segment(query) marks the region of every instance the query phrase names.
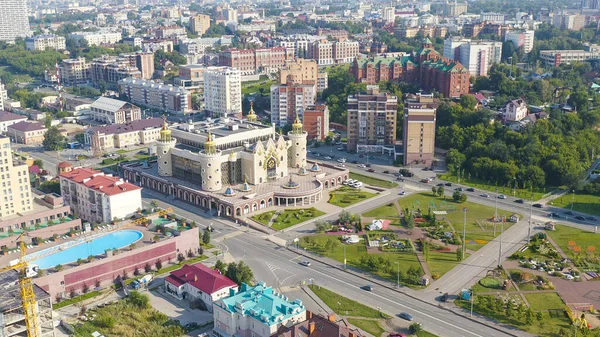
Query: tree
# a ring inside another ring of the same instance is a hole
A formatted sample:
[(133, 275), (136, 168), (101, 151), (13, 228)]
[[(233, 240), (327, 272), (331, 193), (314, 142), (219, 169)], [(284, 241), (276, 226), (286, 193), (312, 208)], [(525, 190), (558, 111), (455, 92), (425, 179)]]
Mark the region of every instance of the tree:
[(221, 274), (225, 275), (225, 274), (227, 271), (227, 264), (226, 264), (222, 261), (221, 260), (217, 260), (215, 264), (214, 269), (218, 270)]
[(458, 202), (460, 201), (462, 193), (459, 191), (454, 191), (453, 196), (452, 194), (453, 200), (454, 200)]
[(437, 190), (436, 186), (432, 186), (431, 191), (432, 189), (432, 193), (435, 197), (437, 194)]
[(33, 165), (35, 165), (39, 167), (40, 169), (44, 169), (43, 168), (44, 165), (42, 160), (40, 159), (36, 159), (33, 161)]
[(349, 212), (345, 210), (342, 210), (339, 215), (338, 221), (343, 224), (348, 223), (350, 223), (352, 219), (352, 214)]
[(209, 230), (207, 229), (203, 230), (202, 241), (204, 245), (208, 245), (210, 243), (211, 239), (211, 235)]
[(133, 274), (134, 276), (138, 276), (140, 275), (140, 271), (138, 266), (135, 266), (135, 268)]
[(475, 107), (477, 103), (477, 100), (473, 95), (469, 94), (465, 94), (460, 97), (460, 104), (464, 109), (473, 110)]
[(146, 309), (150, 307), (150, 300), (148, 296), (149, 295), (139, 293), (138, 291), (133, 290), (129, 292), (129, 294), (126, 299), (126, 302), (131, 304), (141, 309)]
[(419, 323), (412, 323), (409, 327), (409, 329), (410, 333), (415, 335), (423, 331), (422, 325)]
[(60, 195), (61, 194), (60, 189), (60, 181), (56, 180), (48, 180), (50, 181), (45, 181), (39, 186), (39, 190), (40, 190), (46, 193), (55, 193)]
[(225, 275), (240, 286), (243, 283), (249, 284), (253, 280), (254, 276), (252, 271), (248, 265), (243, 261), (238, 262), (240, 263), (230, 263), (227, 268), (226, 274)]
[(323, 233), (331, 229), (331, 224), (323, 220), (319, 220), (315, 222), (315, 227), (317, 232), (322, 233)]
[(459, 203), (463, 203), (467, 201), (467, 197), (468, 198), (466, 193), (461, 193), (459, 201), (461, 202)]
[(82, 292), (85, 294), (89, 292), (89, 285), (88, 287), (87, 283), (84, 282), (82, 286)]
[(59, 264), (55, 266), (55, 270), (58, 272), (59, 272), (65, 268), (60, 264)]
[(162, 263), (161, 259), (157, 259), (155, 263), (155, 266), (157, 271), (161, 269), (162, 269)]
[(541, 324), (542, 326), (544, 320), (544, 316), (541, 311), (538, 311), (536, 315), (536, 319), (541, 327)]
[(64, 136), (61, 134), (59, 129), (55, 126), (51, 126), (47, 131), (44, 136), (42, 144), (46, 151), (56, 151), (64, 148), (64, 144), (65, 140)]
[(456, 259), (458, 262), (462, 261), (463, 257), (461, 248), (457, 248), (456, 251)]
[(74, 136), (75, 141), (76, 141), (81, 144), (84, 144), (85, 142), (85, 134), (83, 133), (79, 133)]
[(185, 256), (181, 253), (180, 252), (177, 256), (177, 259), (179, 263), (183, 262), (185, 260)]
[(528, 325), (532, 325), (533, 324), (534, 314), (530, 307), (526, 311), (525, 316), (526, 320), (526, 324)]
[(326, 242), (325, 247), (328, 251), (332, 252), (335, 251), (335, 250), (339, 244), (339, 241), (335, 239), (331, 238), (329, 238)]
[(441, 197), (442, 196), (444, 196), (445, 190), (446, 189), (442, 186), (438, 186), (440, 187), (437, 187), (437, 195)]

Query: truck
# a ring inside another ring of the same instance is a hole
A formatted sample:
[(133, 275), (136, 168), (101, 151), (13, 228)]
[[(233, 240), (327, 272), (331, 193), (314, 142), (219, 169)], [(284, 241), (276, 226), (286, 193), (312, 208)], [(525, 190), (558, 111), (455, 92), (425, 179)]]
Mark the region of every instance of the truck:
[(152, 281), (153, 277), (151, 274), (147, 274), (140, 279), (138, 280), (134, 280), (131, 284), (132, 288), (135, 289), (139, 289), (142, 287), (147, 287), (150, 282)]

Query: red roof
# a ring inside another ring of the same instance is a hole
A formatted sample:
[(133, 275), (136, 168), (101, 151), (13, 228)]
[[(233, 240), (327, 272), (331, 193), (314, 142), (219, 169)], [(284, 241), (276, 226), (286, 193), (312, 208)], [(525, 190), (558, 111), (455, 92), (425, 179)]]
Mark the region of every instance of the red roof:
[(141, 188), (133, 184), (123, 181), (121, 178), (103, 175), (105, 174), (100, 171), (87, 168), (79, 168), (69, 172), (64, 172), (60, 174), (60, 176), (80, 184), (82, 183), (89, 188), (105, 194), (111, 196), (129, 191), (138, 190)]
[(232, 287), (237, 287), (237, 284), (225, 276), (221, 274), (218, 270), (214, 270), (200, 263), (193, 265), (185, 265), (178, 270), (172, 272), (165, 280), (178, 287), (186, 283), (187, 283), (207, 294), (212, 294), (222, 289)]
[(58, 168), (66, 168), (74, 166), (69, 162), (65, 162), (67, 161), (58, 163)]

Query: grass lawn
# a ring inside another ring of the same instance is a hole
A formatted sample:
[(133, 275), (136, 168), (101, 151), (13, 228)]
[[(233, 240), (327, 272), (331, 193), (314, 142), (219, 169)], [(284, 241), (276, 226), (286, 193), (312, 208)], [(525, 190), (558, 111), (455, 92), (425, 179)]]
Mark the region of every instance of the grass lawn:
[(565, 308), (565, 304), (562, 300), (557, 293), (526, 293), (525, 296), (532, 310), (536, 311), (545, 310), (560, 310)]
[[(386, 188), (393, 188), (398, 186), (398, 184), (394, 182), (368, 176), (351, 172), (350, 173), (350, 179), (353, 179), (358, 180), (368, 185)], [(391, 179), (395, 177), (390, 175)]]
[[(400, 261), (400, 269), (405, 275), (410, 266), (416, 268), (421, 266), (414, 252), (387, 252), (378, 255), (388, 259), (394, 267), (389, 274), (382, 270), (374, 270), (372, 273), (381, 277), (386, 278), (395, 282), (397, 279), (397, 269), (393, 262)], [(343, 263), (344, 259), (344, 249), (342, 244), (337, 245), (332, 252), (324, 248), (327, 240), (332, 239), (338, 239), (338, 237), (329, 235), (315, 235), (310, 237), (315, 241), (308, 246), (305, 240), (300, 240), (300, 246), (309, 250)], [(347, 265), (361, 269), (365, 269), (360, 263), (360, 256), (368, 254), (364, 242), (362, 242), (352, 245), (346, 245), (346, 257)]]
[(566, 194), (552, 201), (549, 204), (559, 207), (569, 209), (571, 208), (571, 204), (573, 201), (573, 211), (576, 211), (600, 216), (600, 207), (597, 205), (600, 205), (600, 196), (592, 195)]
[(91, 309), (87, 311), (87, 315), (95, 315), (94, 320), (81, 323), (75, 325), (75, 336), (91, 336), (96, 330), (105, 336), (133, 337), (137, 336), (152, 337), (171, 337), (182, 336), (185, 332), (178, 324), (170, 322), (168, 317), (150, 306), (144, 309), (130, 304), (125, 300), (120, 300), (115, 304), (95, 309)]
[[(552, 316), (547, 312), (542, 312), (543, 319), (540, 323), (535, 319), (532, 325), (525, 324), (525, 319), (518, 320), (514, 317), (508, 317), (503, 313), (499, 313), (494, 311), (488, 307), (483, 307), (475, 303), (473, 311), (496, 320), (502, 323), (508, 324), (537, 336), (542, 337), (566, 337), (559, 334), (561, 328), (571, 332), (572, 327), (570, 321), (566, 316), (566, 315)], [(470, 311), (471, 305), (471, 301), (456, 300), (454, 303), (458, 306)]]
[(374, 193), (366, 192), (359, 189), (356, 189), (345, 186), (331, 192), (330, 193), (330, 197), (328, 202), (334, 205), (341, 207), (346, 207), (351, 205), (365, 200), (374, 196)]
[(348, 322), (360, 329), (365, 331), (370, 334), (377, 337), (381, 336), (385, 331), (381, 326), (378, 321), (369, 319), (365, 319), (355, 318), (349, 317)]
[[(496, 194), (496, 186), (492, 184), (476, 179), (472, 178), (470, 179), (461, 179), (460, 184), (468, 186), (481, 190), (489, 191)], [(542, 198), (544, 194), (548, 193), (552, 191), (557, 188), (551, 187), (536, 188), (533, 193), (534, 195), (533, 197), (536, 201)], [(528, 189), (521, 189), (517, 188), (515, 192), (515, 196), (525, 199), (530, 199), (532, 192)], [(458, 178), (450, 173), (439, 175), (439, 179), (445, 180), (457, 183)], [(498, 187), (498, 193), (508, 195), (513, 195), (513, 187)]]
[(261, 95), (269, 95), (271, 85), (275, 84), (275, 81), (269, 80), (261, 80), (257, 81), (244, 83), (242, 87), (242, 94), (245, 95), (251, 94), (256, 92), (260, 92)]
[(415, 335), (418, 337), (438, 337), (438, 336), (426, 331), (422, 331), (418, 333)]
[(315, 285), (309, 285), (309, 288), (329, 307), (340, 315), (368, 318), (389, 318), (377, 310), (355, 301), (347, 298), (322, 287)]
[(91, 291), (83, 295), (77, 296), (73, 298), (63, 300), (58, 303), (53, 304), (53, 309), (55, 310), (71, 305), (75, 304), (100, 295), (104, 292), (95, 290), (96, 291)]
[[(204, 260), (208, 257), (204, 255), (200, 256), (187, 259), (179, 263), (170, 266), (164, 267), (157, 271), (156, 271), (155, 275), (159, 275), (168, 273), (174, 270), (176, 270), (180, 268), (185, 264), (194, 264), (202, 261)], [(164, 260), (163, 263), (165, 263)]]
[(362, 216), (367, 217), (373, 217), (383, 219), (399, 218), (399, 214), (395, 204), (393, 203), (389, 203), (389, 204), (373, 209), (367, 212), (362, 214)]
[(561, 225), (557, 225), (555, 231), (545, 231), (557, 244), (565, 253), (571, 257), (575, 255), (572, 248), (569, 244), (572, 240), (575, 244), (575, 246), (579, 246), (584, 254), (589, 246), (595, 247), (596, 255), (600, 250), (600, 235), (594, 233), (589, 231), (585, 231), (572, 227)]
[[(427, 262), (428, 267), (432, 275), (437, 274), (441, 277), (460, 263), (461, 262), (456, 261), (456, 251), (451, 251), (449, 252), (430, 252)], [(465, 259), (468, 258), (469, 254), (465, 252)]]
[[(286, 210), (278, 215), (273, 221), (272, 228), (277, 230), (281, 230), (295, 225), (315, 218), (323, 215), (326, 213), (321, 211), (314, 208), (307, 209), (294, 209)], [(269, 222), (275, 212), (271, 211), (260, 214), (254, 216), (251, 218), (266, 226)]]

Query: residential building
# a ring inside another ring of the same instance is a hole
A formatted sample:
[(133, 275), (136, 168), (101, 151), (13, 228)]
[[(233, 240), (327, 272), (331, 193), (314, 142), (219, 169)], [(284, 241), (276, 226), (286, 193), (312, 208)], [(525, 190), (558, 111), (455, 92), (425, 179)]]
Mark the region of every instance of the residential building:
[(190, 302), (194, 302), (201, 301), (210, 313), (213, 309), (213, 302), (225, 298), (238, 291), (238, 285), (226, 276), (221, 274), (220, 271), (206, 266), (201, 263), (191, 265), (186, 264), (179, 269), (172, 272), (164, 280), (164, 291), (169, 294), (179, 299), (184, 299)]
[(49, 34), (45, 35), (39, 35), (31, 37), (25, 39), (26, 49), (30, 50), (34, 50), (43, 51), (47, 49), (64, 50), (66, 49), (66, 40), (64, 37), (53, 34)]
[(528, 106), (524, 99), (520, 98), (520, 99), (511, 100), (506, 103), (502, 108), (503, 114), (503, 119), (508, 122), (513, 122), (520, 121), (527, 116), (528, 112)]
[(114, 89), (120, 80), (131, 77), (137, 78), (141, 78), (142, 74), (140, 70), (136, 67), (131, 65), (129, 58), (118, 58), (113, 56), (105, 55), (101, 57), (93, 59), (90, 65), (90, 80), (97, 86), (103, 84), (109, 88)]
[(359, 53), (360, 49), (360, 43), (357, 41), (335, 41), (321, 40), (319, 41), (315, 41), (308, 45), (307, 57), (315, 60), (319, 66), (348, 63), (354, 62), (353, 61)]
[(141, 105), (148, 108), (159, 109), (173, 113), (186, 114), (191, 111), (191, 94), (183, 88), (165, 84), (159, 81), (150, 81), (129, 77), (118, 82), (119, 92), (126, 95), (132, 103)]
[(173, 52), (174, 48), (174, 43), (172, 39), (152, 39), (148, 40), (143, 40), (142, 43), (142, 50), (145, 52), (151, 52), (153, 53), (159, 50), (161, 50), (165, 52)]
[(358, 329), (352, 328), (346, 319), (336, 319), (336, 314), (329, 314), (327, 317), (319, 315), (307, 310), (307, 319), (292, 326), (281, 327), (272, 337), (327, 337), (331, 336), (342, 337), (361, 337), (366, 336)]
[(480, 21), (483, 22), (488, 22), (495, 23), (504, 24), (505, 20), (505, 14), (489, 12), (485, 13), (481, 13), (480, 16)]
[(509, 31), (510, 27), (505, 24), (494, 23), (488, 22), (472, 22), (470, 23), (464, 23), (462, 30), (462, 35), (467, 38), (479, 37), (480, 34), (487, 34), (494, 35), (502, 39), (504, 38), (505, 34)]
[(585, 27), (585, 16), (580, 14), (555, 14), (553, 18), (553, 25), (560, 29), (565, 29), (578, 31)]
[(315, 41), (309, 44), (307, 52), (307, 57), (315, 60), (319, 66), (330, 65), (334, 65), (333, 46), (333, 42), (325, 40), (320, 41)]
[(462, 65), (467, 68), (471, 76), (487, 76), (488, 72), (493, 64), (501, 62), (502, 46), (502, 42), (496, 41), (469, 41), (460, 45), (459, 50), (459, 60)]
[(271, 96), (271, 123), (281, 127), (293, 122), (298, 116), (302, 120), (303, 111), (309, 106), (316, 104), (317, 94), (316, 82), (309, 83), (308, 81), (301, 83), (294, 83), (292, 75), (286, 84), (272, 85), (270, 89)]
[[(7, 90), (6, 89), (4, 84), (3, 84), (0, 79), (0, 114), (2, 113), (2, 109), (6, 109), (4, 107), (4, 103), (7, 102), (8, 98)], [(0, 125), (0, 133), (3, 132), (3, 129)], [(2, 123), (1, 121), (0, 119), (0, 123)]]
[(359, 53), (360, 45), (358, 41), (338, 41), (333, 43), (333, 59), (336, 64), (345, 64), (353, 62), (356, 57)]
[(415, 97), (410, 97), (405, 100), (404, 109), (403, 141), (404, 157), (404, 165), (419, 164), (427, 166), (431, 165), (434, 158), (435, 144), (436, 111), (438, 103), (434, 99), (432, 94), (420, 94)]
[(0, 41), (13, 42), (18, 38), (25, 38), (32, 35), (29, 25), (27, 4), (26, 0), (4, 0), (0, 2)]
[(127, 102), (106, 97), (100, 97), (90, 106), (90, 115), (92, 120), (107, 124), (124, 124), (142, 119), (141, 110), (139, 107)]
[(182, 36), (186, 36), (186, 32), (185, 28), (177, 25), (172, 25), (170, 26), (164, 26), (158, 27), (155, 31), (155, 37), (158, 39), (164, 39), (174, 37)]
[(102, 29), (94, 32), (85, 31), (69, 33), (69, 38), (73, 39), (77, 41), (86, 40), (89, 46), (95, 46), (116, 44), (122, 40), (122, 36), (121, 32), (113, 31), (106, 29)]
[(590, 49), (590, 51), (580, 50), (546, 50), (540, 51), (539, 55), (541, 60), (545, 62), (548, 67), (557, 67), (561, 64), (570, 64), (576, 62), (582, 62), (592, 60), (596, 60), (600, 59), (600, 51)]
[(384, 7), (382, 10), (382, 18), (384, 21), (385, 22), (389, 24), (393, 24), (395, 21), (395, 8), (393, 7)]
[(240, 118), (242, 114), (241, 72), (237, 69), (229, 67), (208, 67), (203, 75), (204, 81), (204, 108), (211, 116), (218, 117), (232, 115)]
[(204, 85), (203, 74), (207, 68), (206, 66), (197, 64), (191, 65), (185, 65), (179, 66), (179, 72), (178, 76), (174, 80), (174, 84), (178, 86), (182, 87), (189, 91), (194, 92), (204, 92)]
[(242, 31), (251, 33), (254, 32), (261, 32), (265, 31), (275, 33), (276, 29), (276, 23), (271, 21), (267, 22), (263, 20), (253, 20), (252, 23), (245, 24), (239, 23), (228, 23), (227, 26), (233, 31)]
[(26, 116), (20, 115), (6, 111), (0, 110), (0, 134), (5, 134), (8, 130), (8, 126), (10, 126), (17, 123), (26, 121), (29, 118)]
[(523, 48), (523, 53), (529, 53), (533, 49), (534, 41), (534, 30), (524, 30), (522, 31), (511, 31), (506, 33), (505, 37), (505, 41), (511, 41), (516, 48)]
[(469, 72), (460, 62), (442, 56), (434, 49), (430, 40), (425, 38), (422, 48), (409, 54), (400, 54), (396, 56), (388, 55), (357, 58), (351, 65), (350, 70), (356, 81), (369, 84), (375, 84), (382, 80), (393, 81), (402, 81), (417, 84), (425, 90), (435, 90), (447, 97), (458, 97), (469, 92)]
[(322, 71), (317, 74), (317, 90), (319, 93), (324, 91), (324, 90), (328, 88), (328, 74), (326, 71)]
[[(0, 273), (0, 282), (3, 286), (2, 293), (0, 297), (0, 331), (3, 331), (3, 336), (15, 336), (26, 335), (26, 319), (24, 313), (22, 295), (20, 291), (20, 274), (18, 270), (11, 270)], [(32, 281), (36, 305), (31, 309), (35, 311), (36, 324), (39, 328), (38, 332), (35, 336), (46, 337), (54, 337), (54, 325), (52, 305), (52, 298), (49, 293), (38, 286), (35, 281)]]
[(321, 141), (325, 139), (329, 134), (329, 110), (326, 104), (318, 104), (313, 106), (307, 106), (302, 114), (303, 120), (304, 129), (308, 134), (308, 139), (315, 139)]
[(43, 142), (45, 134), (47, 130), (43, 123), (37, 122), (22, 121), (12, 125), (8, 126), (7, 130), (7, 134), (13, 142), (21, 144), (30, 145), (39, 145)]
[(136, 48), (141, 49), (142, 47), (143, 38), (138, 36), (132, 36), (128, 37), (124, 37), (122, 43), (125, 44), (129, 45)]
[(115, 218), (124, 218), (134, 213), (143, 207), (141, 199), (141, 188), (120, 178), (109, 175), (105, 175), (102, 171), (94, 170), (90, 168), (78, 168), (69, 172), (61, 173), (60, 176), (61, 195), (65, 198), (65, 202), (70, 205), (73, 212), (79, 214), (81, 218), (90, 222), (103, 223), (107, 223), (111, 221)]
[(202, 14), (198, 14), (190, 18), (190, 29), (193, 33), (198, 35), (201, 36), (206, 33), (206, 32), (210, 27), (211, 23), (210, 18), (210, 16)]
[(88, 82), (91, 80), (90, 73), (91, 64), (87, 63), (85, 58), (82, 57), (74, 59), (66, 59), (62, 60), (59, 66), (59, 71), (61, 83), (68, 86), (80, 85)]
[(231, 291), (231, 296), (214, 302), (213, 307), (214, 326), (213, 331), (213, 336), (228, 337), (240, 336), (249, 337), (270, 337), (282, 327), (294, 325), (306, 320), (306, 309), (300, 300), (289, 301), (286, 296), (275, 291), (272, 287), (268, 287), (262, 280), (254, 288), (242, 282), (240, 292)]
[(444, 6), (443, 12), (444, 16), (446, 16), (455, 17), (467, 12), (468, 8), (468, 6), (467, 2), (462, 3), (458, 3), (456, 0), (452, 3), (447, 0)]
[(0, 136), (0, 159), (3, 164), (1, 167), (0, 175), (2, 187), (0, 197), (0, 219), (9, 216), (32, 210), (32, 196), (30, 189), (28, 166), (20, 162), (14, 162), (10, 144), (10, 140), (8, 137)]
[(93, 153), (103, 153), (115, 149), (121, 149), (130, 146), (136, 146), (142, 144), (146, 145), (155, 142), (160, 136), (160, 132), (163, 122), (162, 118), (148, 118), (134, 121), (123, 124), (115, 124), (93, 127), (86, 129), (84, 133), (85, 137), (85, 144), (89, 144)]
[(348, 96), (347, 112), (347, 149), (354, 151), (380, 151), (385, 145), (393, 147), (396, 142), (396, 130), (398, 98), (388, 93), (380, 93), (378, 85), (367, 85), (367, 93), (358, 93)]
[(279, 70), (279, 84), (286, 84), (290, 79), (290, 75), (293, 79), (293, 83), (317, 82), (318, 68), (316, 61), (302, 58), (297, 58), (296, 60), (288, 62), (282, 67)]
[(240, 71), (242, 75), (249, 75), (259, 73), (271, 73), (276, 72), (287, 63), (294, 59), (294, 52), (293, 48), (280, 47), (251, 49), (242, 50), (232, 49), (219, 53), (219, 65), (229, 67), (236, 68)]
[(337, 30), (333, 29), (327, 29), (319, 27), (316, 32), (317, 37), (318, 36), (322, 36), (328, 38), (330, 37), (338, 41), (344, 41), (348, 40), (349, 36), (349, 34), (347, 30), (341, 29)]

